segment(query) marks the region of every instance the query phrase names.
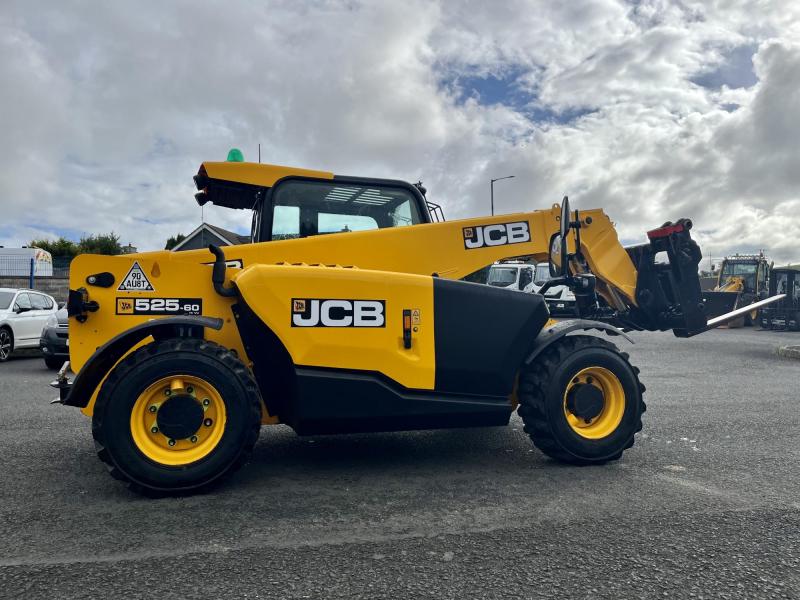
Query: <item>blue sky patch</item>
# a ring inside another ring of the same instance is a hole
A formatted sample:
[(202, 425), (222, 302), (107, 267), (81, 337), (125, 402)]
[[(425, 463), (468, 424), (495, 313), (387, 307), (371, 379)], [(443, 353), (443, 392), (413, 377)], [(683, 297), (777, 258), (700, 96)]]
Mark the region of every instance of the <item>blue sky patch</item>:
[(457, 93), (457, 103), (462, 104), (469, 99), (473, 99), (483, 106), (503, 105), (517, 111), (536, 123), (564, 124), (596, 111), (596, 109), (582, 108), (570, 108), (563, 110), (556, 110), (540, 103), (535, 92), (520, 83), (521, 79), (529, 70), (520, 66), (513, 66), (501, 74), (492, 74), (476, 75), (472, 74), (454, 75), (442, 81), (443, 86)]
[(733, 48), (725, 55), (724, 60), (713, 69), (694, 76), (689, 80), (705, 88), (718, 89), (725, 85), (732, 89), (750, 87), (759, 81), (754, 71), (752, 58), (757, 50), (757, 44), (748, 44)]

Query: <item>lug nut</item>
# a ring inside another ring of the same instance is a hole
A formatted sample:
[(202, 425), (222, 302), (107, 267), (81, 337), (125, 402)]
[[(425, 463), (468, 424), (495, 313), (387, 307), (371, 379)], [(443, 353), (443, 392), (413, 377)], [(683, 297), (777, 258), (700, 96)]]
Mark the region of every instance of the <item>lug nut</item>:
[(209, 406), (210, 404), (210, 400), (208, 398), (204, 398), (202, 403), (204, 407), (205, 406)]
[(168, 444), (170, 447), (175, 446), (176, 442), (174, 439), (169, 439), (168, 442)]
[(156, 433), (158, 433), (158, 428), (157, 426), (153, 426), (151, 429), (151, 432), (155, 434)]
[(154, 413), (157, 411), (157, 406), (155, 405), (151, 405), (149, 408), (149, 412)]
[(592, 384), (594, 380), (593, 377), (589, 376), (586, 380), (588, 384)]
[(195, 435), (191, 436), (190, 440), (192, 443), (196, 443), (198, 440), (197, 436), (193, 436)]
[(164, 393), (166, 396), (170, 396), (172, 392), (171, 389), (167, 388), (168, 389), (165, 389)]
[(212, 419), (208, 418), (206, 419), (205, 419), (203, 423), (205, 427), (210, 427), (213, 423)]
[(192, 386), (188, 386), (186, 389), (186, 391), (188, 394), (192, 394), (194, 392), (194, 388)]

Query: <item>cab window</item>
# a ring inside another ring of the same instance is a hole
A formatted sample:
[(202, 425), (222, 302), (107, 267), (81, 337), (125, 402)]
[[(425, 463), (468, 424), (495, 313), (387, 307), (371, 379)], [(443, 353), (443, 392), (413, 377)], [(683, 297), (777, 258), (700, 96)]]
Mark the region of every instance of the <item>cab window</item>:
[(516, 267), (493, 267), (490, 269), (487, 283), (492, 286), (501, 287), (506, 287), (516, 283), (518, 271)]
[(368, 230), (417, 224), (422, 222), (417, 201), (410, 191), (399, 187), (360, 184), (301, 181), (287, 181), (274, 188), (272, 199), (273, 206), (271, 239), (276, 240), (343, 232)]

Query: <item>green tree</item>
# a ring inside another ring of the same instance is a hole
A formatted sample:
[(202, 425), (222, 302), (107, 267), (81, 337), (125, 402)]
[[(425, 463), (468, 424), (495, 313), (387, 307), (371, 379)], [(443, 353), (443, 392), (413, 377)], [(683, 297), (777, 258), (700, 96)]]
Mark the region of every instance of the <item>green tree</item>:
[(122, 248), (119, 242), (119, 236), (112, 232), (108, 234), (100, 234), (96, 235), (82, 236), (78, 246), (79, 253), (99, 254), (108, 255), (117, 255), (122, 253)]
[(47, 251), (55, 258), (72, 258), (79, 253), (78, 247), (74, 242), (63, 237), (54, 240), (41, 239), (39, 240), (33, 240), (27, 245)]
[(178, 235), (172, 236), (166, 241), (165, 250), (171, 250), (177, 245), (187, 238), (185, 234), (179, 233)]

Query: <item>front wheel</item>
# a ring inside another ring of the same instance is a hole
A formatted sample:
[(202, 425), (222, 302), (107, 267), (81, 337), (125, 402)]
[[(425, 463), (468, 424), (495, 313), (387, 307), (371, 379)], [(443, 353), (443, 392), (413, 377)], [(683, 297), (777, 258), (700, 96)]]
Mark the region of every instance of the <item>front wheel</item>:
[(261, 417), (261, 401), (256, 385), (248, 369), (234, 354), (219, 345), (199, 339), (169, 339), (149, 344), (133, 352), (114, 368), (101, 388), (93, 413), (93, 433), (99, 458), (108, 465), (111, 475), (126, 482), (136, 491), (149, 494), (186, 493), (203, 489), (246, 463), (258, 437)]
[(567, 463), (583, 465), (596, 464), (619, 459), (624, 451), (633, 445), (635, 433), (641, 430), (641, 417), (646, 408), (642, 395), (645, 389), (638, 379), (638, 369), (629, 363), (627, 354), (620, 352), (613, 344), (596, 337), (580, 335), (566, 337), (552, 344), (520, 373), (518, 393), (520, 404), (518, 411), (534, 444), (548, 456)]
[(4, 362), (10, 357), (13, 350), (13, 337), (10, 330), (5, 327), (0, 327), (0, 362)]

